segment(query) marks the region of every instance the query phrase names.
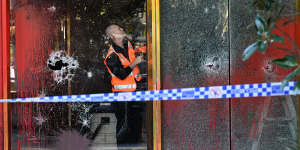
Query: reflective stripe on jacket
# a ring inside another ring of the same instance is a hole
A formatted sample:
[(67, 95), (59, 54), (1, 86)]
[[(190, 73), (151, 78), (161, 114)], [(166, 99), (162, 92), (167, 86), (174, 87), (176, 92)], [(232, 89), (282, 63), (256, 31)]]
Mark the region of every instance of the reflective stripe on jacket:
[(135, 91), (136, 89), (136, 83), (135, 78), (138, 76), (139, 72), (139, 68), (136, 66), (128, 76), (123, 80), (120, 79), (113, 74), (109, 68), (106, 62), (106, 59), (113, 53), (115, 53), (118, 57), (120, 61), (124, 68), (128, 67), (136, 58), (135, 56), (135, 52), (130, 42), (128, 40), (128, 48), (129, 60), (122, 54), (121, 53), (117, 53), (113, 48), (113, 46), (110, 46), (110, 47), (104, 61), (104, 63), (109, 72), (112, 77), (111, 81), (112, 87), (112, 91), (115, 92), (128, 92)]

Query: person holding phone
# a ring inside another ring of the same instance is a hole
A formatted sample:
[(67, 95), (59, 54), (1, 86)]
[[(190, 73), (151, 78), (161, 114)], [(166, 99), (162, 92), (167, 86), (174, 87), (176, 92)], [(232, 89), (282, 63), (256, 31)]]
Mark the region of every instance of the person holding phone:
[[(141, 80), (142, 78), (139, 74), (139, 69), (137, 65), (144, 62), (143, 56), (136, 56), (135, 53), (138, 52), (146, 52), (146, 46), (136, 49), (134, 49), (131, 43), (128, 39), (124, 30), (119, 26), (114, 24), (108, 26), (105, 31), (110, 40), (111, 44), (108, 50), (105, 58), (104, 63), (111, 78), (112, 92), (131, 92), (136, 91), (137, 86), (136, 82)], [(137, 105), (137, 102), (117, 102), (113, 104), (117, 121), (117, 125), (116, 129), (117, 137), (117, 144), (128, 143), (136, 143), (139, 139), (141, 134), (142, 122), (142, 117), (135, 108), (135, 105)]]

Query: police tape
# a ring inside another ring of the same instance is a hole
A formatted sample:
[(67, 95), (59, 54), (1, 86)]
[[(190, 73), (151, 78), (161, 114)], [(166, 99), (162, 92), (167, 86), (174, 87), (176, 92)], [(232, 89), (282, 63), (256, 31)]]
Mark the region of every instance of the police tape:
[(283, 89), (280, 82), (274, 82), (272, 83), (263, 83), (249, 84), (233, 85), (215, 86), (207, 87), (191, 88), (171, 89), (148, 91), (139, 91), (133, 92), (113, 93), (91, 94), (64, 96), (35, 97), (31, 98), (2, 99), (0, 102), (14, 103), (25, 102), (113, 102), (136, 101), (148, 101), (171, 100), (198, 100), (217, 99), (240, 98), (271, 96), (294, 95), (300, 94), (300, 90), (293, 90), (297, 82), (289, 82)]

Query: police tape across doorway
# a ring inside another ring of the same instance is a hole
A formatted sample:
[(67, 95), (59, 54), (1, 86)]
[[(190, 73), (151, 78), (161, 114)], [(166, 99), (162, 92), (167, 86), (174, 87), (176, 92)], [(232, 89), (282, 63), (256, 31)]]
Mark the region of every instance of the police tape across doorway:
[(270, 96), (295, 95), (300, 94), (300, 90), (293, 90), (297, 82), (289, 82), (282, 90), (281, 86), (281, 82), (274, 82), (272, 83), (264, 83), (248, 84), (234, 85), (214, 86), (208, 87), (190, 88), (172, 89), (149, 91), (139, 91), (133, 92), (115, 93), (93, 94), (76, 95), (66, 96), (56, 96), (42, 97), (26, 98), (6, 99), (2, 99), (0, 102), (16, 103), (21, 102), (113, 102), (136, 101), (143, 101), (176, 100), (201, 100), (216, 99), (239, 98), (255, 97)]

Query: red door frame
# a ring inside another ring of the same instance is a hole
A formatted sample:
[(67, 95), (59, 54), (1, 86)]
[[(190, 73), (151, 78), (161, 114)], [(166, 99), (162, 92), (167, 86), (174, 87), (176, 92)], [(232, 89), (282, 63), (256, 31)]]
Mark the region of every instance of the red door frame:
[[(10, 1), (8, 0), (1, 0), (1, 10), (0, 8), (1, 14), (1, 47), (0, 51), (1, 63), (0, 69), (1, 67), (0, 84), (3, 86), (0, 86), (0, 98), (6, 99), (9, 98), (10, 84), (10, 54), (9, 47), (10, 49), (9, 30), (9, 7)], [(10, 114), (9, 107), (8, 103), (2, 103), (0, 109), (2, 110), (2, 114), (3, 114), (0, 118), (4, 120), (0, 120), (4, 123), (1, 123), (3, 128), (3, 149), (6, 150), (10, 150), (10, 144), (11, 146), (10, 139), (11, 134), (10, 129)]]

